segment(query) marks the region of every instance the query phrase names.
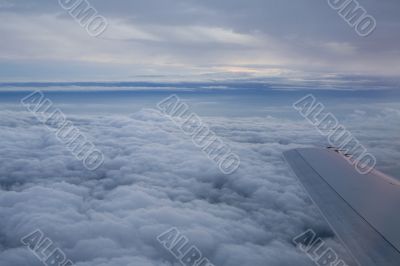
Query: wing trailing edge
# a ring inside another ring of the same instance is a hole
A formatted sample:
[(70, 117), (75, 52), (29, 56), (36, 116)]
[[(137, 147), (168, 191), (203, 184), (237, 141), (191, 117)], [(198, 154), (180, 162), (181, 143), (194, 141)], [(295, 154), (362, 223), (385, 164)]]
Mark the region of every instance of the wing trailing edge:
[(395, 182), (390, 182), (396, 179), (387, 176), (375, 170), (365, 175), (359, 174), (348, 161), (340, 153), (327, 149), (308, 148), (291, 150), (284, 153), (285, 158), (306, 190), (336, 234), (361, 266), (400, 266), (400, 186)]

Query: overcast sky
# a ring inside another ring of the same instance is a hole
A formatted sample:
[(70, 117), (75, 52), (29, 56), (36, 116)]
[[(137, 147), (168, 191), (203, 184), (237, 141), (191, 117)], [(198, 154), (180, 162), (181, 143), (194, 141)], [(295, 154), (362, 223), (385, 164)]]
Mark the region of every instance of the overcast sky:
[(162, 76), (171, 79), (188, 79), (197, 80), (238, 77), (294, 77), (327, 76), (336, 74), (378, 76), (398, 76), (400, 72), (399, 19), (400, 0), (359, 0), (360, 4), (377, 20), (377, 29), (369, 37), (361, 37), (328, 5), (327, 0), (171, 0), (116, 0), (91, 0), (90, 3), (110, 22), (107, 30), (100, 37), (92, 37), (54, 0), (0, 0), (0, 14), (2, 22), (0, 26), (0, 81), (20, 81), (133, 80), (150, 80)]

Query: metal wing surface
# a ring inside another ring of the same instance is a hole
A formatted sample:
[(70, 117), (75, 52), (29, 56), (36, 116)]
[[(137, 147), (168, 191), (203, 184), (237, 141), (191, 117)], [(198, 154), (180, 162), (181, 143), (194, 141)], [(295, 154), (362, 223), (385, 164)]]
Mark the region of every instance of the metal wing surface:
[(334, 231), (351, 253), (357, 262), (363, 266), (400, 266), (400, 182), (375, 170), (365, 175), (361, 174), (339, 153), (332, 150), (310, 148), (291, 150), (284, 153), (285, 158), (292, 168), (294, 172), (324, 216)]

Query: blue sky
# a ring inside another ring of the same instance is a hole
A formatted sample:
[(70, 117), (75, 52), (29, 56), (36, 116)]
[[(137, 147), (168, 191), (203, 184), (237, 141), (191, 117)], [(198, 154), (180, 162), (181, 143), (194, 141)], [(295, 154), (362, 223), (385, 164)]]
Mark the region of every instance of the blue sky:
[(0, 26), (0, 81), (59, 81), (174, 80), (211, 80), (269, 78), (277, 77), (297, 81), (332, 78), (339, 76), (385, 77), (398, 78), (400, 51), (399, 44), (399, 18), (400, 2), (395, 0), (359, 0), (360, 4), (377, 20), (377, 28), (369, 37), (361, 37), (323, 0), (259, 0), (243, 1), (239, 0), (199, 1), (176, 0), (120, 1), (93, 0), (89, 3), (110, 22), (107, 30), (99, 37), (92, 37), (54, 0), (23, 1), (19, 0), (0, 0), (0, 15), (3, 22)]

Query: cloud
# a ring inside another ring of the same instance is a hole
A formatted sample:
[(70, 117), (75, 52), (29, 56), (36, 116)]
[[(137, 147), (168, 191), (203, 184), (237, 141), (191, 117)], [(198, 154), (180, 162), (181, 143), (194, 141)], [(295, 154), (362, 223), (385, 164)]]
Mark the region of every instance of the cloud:
[[(278, 134), (270, 139), (250, 132), (240, 132), (245, 120), (231, 136), (226, 136), (228, 130), (221, 133), (244, 158), (243, 168), (236, 174), (228, 177), (223, 175), (169, 120), (150, 110), (145, 110), (128, 117), (110, 117), (96, 118), (74, 117), (74, 122), (91, 137), (102, 141), (96, 143), (107, 157), (104, 167), (93, 173), (87, 171), (33, 117), (25, 113), (7, 113), (8, 119), (2, 122), (2, 155), (5, 159), (0, 167), (3, 192), (0, 197), (1, 227), (3, 246), (1, 259), (2, 265), (16, 265), (23, 259), (22, 265), (35, 263), (36, 257), (26, 255), (17, 259), (22, 248), (19, 244), (19, 238), (38, 227), (54, 240), (79, 265), (128, 265), (137, 262), (141, 265), (171, 265), (176, 262), (164, 253), (155, 236), (172, 226), (180, 228), (217, 265), (233, 265), (234, 257), (240, 254), (233, 251), (247, 242), (249, 263), (254, 252), (254, 265), (273, 261), (268, 255), (274, 250), (284, 246), (292, 259), (302, 261), (303, 265), (310, 265), (291, 245), (289, 236), (295, 234), (309, 223), (323, 224), (316, 213), (305, 200), (305, 196), (293, 178), (289, 176), (287, 168), (280, 157), (280, 151), (288, 147), (275, 144)], [(281, 263), (290, 265), (290, 258), (282, 258)], [(222, 120), (218, 125), (227, 127), (229, 122)], [(266, 152), (273, 147), (281, 149)], [(313, 222), (309, 217), (314, 217), (317, 222)], [(277, 120), (269, 125), (273, 127)], [(310, 216), (304, 215), (304, 209)]]
[[(0, 264), (5, 266), (40, 265), (37, 259), (19, 242), (19, 238), (39, 228), (55, 242), (77, 266), (110, 265), (178, 265), (177, 261), (157, 242), (156, 237), (171, 227), (177, 227), (185, 235), (216, 265), (313, 265), (311, 261), (291, 244), (291, 238), (311, 227), (327, 236), (327, 241), (338, 250), (343, 250), (281, 157), (282, 151), (296, 147), (325, 144), (324, 139), (304, 121), (267, 117), (230, 118), (226, 117), (204, 117), (205, 122), (241, 157), (241, 168), (229, 177), (221, 174), (216, 166), (168, 119), (153, 109), (144, 109), (132, 115), (113, 115), (101, 116), (77, 114), (69, 117), (81, 131), (91, 138), (106, 157), (104, 165), (94, 172), (87, 171), (52, 134), (31, 115), (20, 111), (1, 111), (0, 130), (1, 145), (0, 180), (1, 187), (0, 204)], [(380, 113), (370, 107), (359, 105), (356, 111), (343, 121), (376, 156), (387, 161), (381, 165), (394, 172), (399, 170), (394, 168), (400, 147), (398, 141), (391, 145), (396, 136), (375, 134), (382, 127), (382, 118), (398, 121), (399, 109), (388, 104)], [(387, 132), (397, 132), (400, 125), (393, 123)], [(370, 118), (371, 123), (365, 124), (366, 117)], [(391, 169), (388, 162), (394, 162)]]
[[(311, 4), (307, 1), (252, 1), (248, 2), (236, 1), (204, 1), (198, 2), (177, 0), (136, 2), (121, 0), (116, 3), (102, 0), (91, 3), (109, 22), (108, 30), (100, 38), (91, 38), (56, 1), (43, 0), (28, 3), (24, 1), (1, 1), (0, 11), (6, 23), (0, 24), (0, 33), (5, 41), (0, 44), (0, 67), (12, 72), (3, 74), (3, 80), (39, 79), (44, 80), (76, 80), (82, 77), (67, 75), (63, 70), (67, 67), (78, 67), (87, 73), (86, 79), (102, 80), (117, 79), (128, 80), (134, 75), (173, 75), (177, 79), (180, 74), (190, 74), (200, 78), (207, 72), (222, 73), (218, 66), (223, 66), (231, 73), (240, 76), (238, 72), (228, 70), (237, 67), (243, 68), (245, 73), (249, 73), (248, 65), (256, 65), (267, 74), (269, 69), (266, 65), (278, 66), (282, 71), (294, 70), (305, 75), (309, 73), (318, 74), (364, 74), (386, 76), (398, 76), (398, 45), (399, 37), (396, 33), (399, 23), (397, 12), (400, 3), (393, 1), (378, 4), (373, 1), (363, 1), (363, 6), (378, 20), (378, 28), (369, 38), (360, 38), (325, 1)], [(29, 67), (33, 72), (39, 64), (44, 73), (49, 71), (56, 72), (55, 76), (37, 75), (22, 75), (9, 66), (10, 61), (20, 67)], [(106, 74), (96, 72), (100, 66), (106, 67), (113, 63)], [(33, 60), (36, 64), (32, 66), (27, 65)]]

